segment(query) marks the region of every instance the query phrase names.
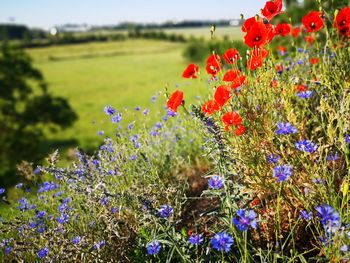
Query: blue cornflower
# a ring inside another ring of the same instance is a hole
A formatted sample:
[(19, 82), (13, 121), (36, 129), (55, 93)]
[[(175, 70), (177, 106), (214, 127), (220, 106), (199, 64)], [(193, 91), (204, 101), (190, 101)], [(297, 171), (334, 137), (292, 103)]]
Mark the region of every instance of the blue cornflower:
[(256, 230), (257, 226), (257, 214), (252, 210), (247, 211), (244, 209), (238, 209), (236, 213), (237, 217), (232, 219), (233, 224), (235, 224), (238, 228), (238, 229), (242, 231), (246, 231), (247, 230), (249, 226)]
[(129, 125), (128, 123), (128, 128), (129, 130), (133, 130), (135, 126), (135, 124), (134, 123), (130, 123)]
[(136, 111), (140, 111), (141, 109), (141, 107), (140, 106), (136, 106), (135, 109)]
[(56, 189), (60, 187), (55, 183), (53, 182), (45, 181), (47, 182), (42, 183), (39, 187), (38, 191), (39, 193), (51, 191)]
[(305, 91), (299, 92), (297, 94), (298, 97), (304, 99), (308, 99), (312, 97), (313, 96), (313, 92), (309, 90)]
[(63, 203), (59, 205), (58, 210), (59, 212), (68, 211), (70, 210), (70, 208), (67, 203)]
[(7, 255), (12, 252), (13, 248), (13, 247), (8, 246), (4, 248), (4, 254)]
[(273, 154), (269, 154), (271, 155), (267, 155), (266, 158), (267, 163), (272, 164), (272, 163), (276, 163), (280, 160), (280, 156)]
[(143, 115), (146, 116), (149, 114), (149, 108), (148, 110), (147, 108), (143, 110)]
[(37, 252), (37, 254), (40, 258), (44, 258), (48, 256), (49, 252), (49, 250), (46, 246), (45, 248), (43, 248)]
[(293, 173), (293, 167), (290, 165), (283, 165), (279, 166), (276, 166), (273, 171), (273, 177), (277, 178), (278, 183), (279, 182), (282, 182), (289, 178)]
[(37, 217), (40, 218), (44, 218), (44, 217), (46, 214), (46, 212), (44, 211), (40, 211), (37, 213)]
[(162, 127), (162, 123), (161, 122), (157, 122), (154, 127), (158, 129), (161, 129)]
[(154, 104), (156, 101), (156, 96), (152, 96), (151, 98), (151, 102)]
[(349, 133), (345, 135), (345, 143), (348, 145), (350, 145), (350, 133)]
[(135, 142), (134, 145), (135, 149), (138, 149), (142, 146), (141, 142)]
[(114, 115), (116, 111), (112, 106), (105, 106), (104, 111), (107, 115)]
[(173, 117), (177, 116), (177, 112), (173, 111), (169, 109), (167, 109), (167, 116), (169, 117)]
[(111, 210), (112, 213), (116, 213), (119, 212), (119, 208), (115, 207), (114, 206)]
[(19, 183), (15, 185), (15, 188), (19, 189), (23, 187), (23, 183)]
[(306, 220), (311, 220), (312, 216), (312, 212), (309, 212), (305, 210), (302, 210), (300, 213), (300, 218)]
[(328, 232), (335, 232), (340, 226), (340, 218), (339, 213), (334, 210), (334, 208), (327, 204), (325, 205), (321, 205), (317, 207), (316, 208), (317, 213), (317, 217), (319, 217), (322, 224)]
[(99, 249), (106, 245), (106, 242), (102, 240), (103, 241), (100, 241), (92, 246), (94, 247), (93, 248), (98, 250)]
[(234, 242), (233, 238), (229, 234), (222, 232), (215, 234), (215, 236), (211, 239), (211, 243), (213, 247), (215, 250), (229, 252)]
[(0, 194), (6, 193), (4, 192), (6, 191), (5, 188), (0, 188)]
[(69, 220), (69, 215), (64, 213), (62, 213), (57, 219), (56, 217), (56, 221), (60, 224), (64, 224), (68, 222)]
[(193, 245), (199, 245), (203, 243), (203, 236), (202, 234), (198, 234), (196, 235), (191, 235), (188, 240), (189, 243)]
[(327, 161), (336, 161), (340, 159), (340, 157), (338, 153), (339, 152), (334, 152), (336, 153), (332, 153), (328, 154), (327, 159)]
[(161, 246), (159, 242), (157, 241), (153, 241), (147, 245), (147, 253), (150, 255), (155, 255), (159, 253), (161, 249)]
[(295, 144), (296, 148), (301, 151), (312, 153), (313, 153), (318, 150), (318, 145), (308, 140), (303, 140), (296, 143)]
[(159, 209), (158, 210), (158, 215), (163, 218), (169, 218), (170, 216), (173, 212), (173, 208), (171, 206), (167, 205), (161, 205)]
[(101, 136), (105, 133), (104, 132), (103, 130), (99, 131), (98, 130), (98, 135)]
[(137, 158), (138, 157), (134, 154), (135, 155), (132, 155), (128, 158), (132, 161), (135, 161)]
[(81, 237), (79, 236), (75, 236), (74, 238), (73, 236), (72, 242), (75, 246), (76, 245), (81, 241)]
[(150, 133), (151, 136), (156, 137), (158, 134), (158, 132), (154, 129), (152, 129)]
[(208, 181), (208, 184), (209, 188), (214, 189), (219, 189), (223, 188), (224, 184), (224, 179), (221, 177), (217, 175), (212, 176)]
[(114, 115), (111, 119), (112, 123), (117, 123), (121, 122), (122, 118), (122, 113), (118, 113)]
[(107, 206), (109, 203), (109, 198), (106, 196), (105, 196), (101, 198), (100, 203), (105, 206)]
[(290, 123), (289, 122), (283, 123), (284, 122), (281, 122), (277, 123), (277, 128), (276, 133), (279, 135), (285, 135), (297, 133), (297, 128)]
[(24, 211), (28, 209), (29, 209), (30, 204), (29, 203), (27, 199), (23, 197), (24, 198), (21, 198), (18, 202), (19, 204), (18, 209), (23, 212)]
[(349, 250), (349, 249), (348, 245), (343, 245), (340, 247), (340, 251), (343, 252), (348, 252)]
[(136, 142), (138, 140), (139, 136), (138, 134), (134, 134), (134, 135), (129, 136), (129, 141), (132, 142)]

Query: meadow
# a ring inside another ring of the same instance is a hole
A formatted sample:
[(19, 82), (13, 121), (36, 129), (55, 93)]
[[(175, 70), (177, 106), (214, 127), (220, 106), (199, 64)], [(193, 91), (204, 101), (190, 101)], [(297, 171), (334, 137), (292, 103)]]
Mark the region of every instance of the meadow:
[[(110, 126), (103, 126), (104, 115), (103, 108), (107, 105), (112, 105), (122, 112), (129, 111), (135, 112), (134, 116), (142, 116), (142, 111), (147, 107), (151, 112), (165, 110), (157, 104), (152, 103), (151, 97), (155, 96), (165, 103), (166, 99), (164, 95), (165, 87), (172, 89), (176, 86), (184, 87), (189, 93), (189, 102), (194, 102), (195, 96), (201, 94), (203, 87), (179, 78), (186, 63), (182, 56), (183, 44), (149, 40), (126, 40), (128, 41), (58, 46), (27, 50), (34, 60), (35, 66), (42, 71), (49, 85), (51, 92), (67, 98), (79, 116), (79, 120), (67, 130), (59, 131), (54, 136), (61, 139), (76, 139), (81, 147), (86, 148), (95, 147), (100, 142), (97, 135), (98, 131), (105, 129), (110, 133), (114, 132)], [(134, 117), (132, 113), (124, 124), (133, 121)], [(140, 113), (133, 109), (137, 106), (143, 107)], [(155, 120), (154, 113), (151, 118)]]
[[(16, 204), (8, 205), (8, 216), (13, 211), (17, 217), (6, 216), (0, 220), (1, 249), (0, 258), (8, 261), (45, 262), (246, 262), (293, 263), (349, 262), (350, 258), (350, 169), (350, 87), (349, 72), (350, 6), (338, 10), (319, 2), (314, 11), (306, 12), (299, 25), (275, 22), (271, 19), (283, 12), (283, 1), (267, 1), (261, 12), (261, 16), (251, 17), (244, 22), (246, 52), (239, 52), (235, 46), (205, 55), (205, 65), (186, 62), (182, 57), (183, 44), (138, 40), (28, 50), (46, 77), (52, 92), (68, 98), (80, 117), (74, 127), (55, 134), (53, 138), (66, 139), (76, 138), (86, 148), (97, 145), (96, 137), (100, 136), (102, 142), (93, 154), (75, 150), (70, 161), (63, 166), (59, 164), (59, 154), (53, 153), (45, 162), (26, 171), (35, 184), (29, 192), (26, 180), (11, 189), (24, 195)], [(7, 189), (0, 187), (0, 194), (6, 202)]]

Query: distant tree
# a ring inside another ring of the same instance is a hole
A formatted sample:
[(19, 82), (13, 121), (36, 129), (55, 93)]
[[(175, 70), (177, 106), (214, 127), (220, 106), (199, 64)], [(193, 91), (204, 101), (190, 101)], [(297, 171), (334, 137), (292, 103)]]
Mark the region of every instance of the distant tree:
[(43, 77), (40, 71), (33, 67), (30, 57), (21, 49), (9, 46), (5, 43), (1, 46), (0, 59), (0, 146), (0, 185), (8, 185), (16, 181), (14, 176), (16, 164), (23, 160), (34, 161), (39, 157), (39, 145), (45, 138), (43, 129), (49, 130), (59, 127), (65, 128), (71, 125), (77, 118), (77, 116), (70, 106), (66, 99), (54, 96), (49, 93)]

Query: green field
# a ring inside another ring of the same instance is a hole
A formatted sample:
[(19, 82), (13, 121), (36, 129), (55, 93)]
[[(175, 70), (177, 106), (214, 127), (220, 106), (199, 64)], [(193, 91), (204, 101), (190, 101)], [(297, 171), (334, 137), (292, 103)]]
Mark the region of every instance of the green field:
[[(72, 106), (79, 116), (79, 120), (70, 128), (52, 135), (51, 139), (68, 140), (76, 139), (81, 147), (95, 147), (101, 140), (97, 135), (98, 130), (105, 130), (110, 134), (115, 132), (117, 126), (108, 122), (108, 118), (103, 114), (104, 105), (112, 105), (129, 116), (123, 119), (124, 126), (135, 120), (143, 120), (143, 112), (137, 112), (133, 109), (138, 105), (143, 109), (147, 107), (151, 110), (150, 117), (155, 122), (155, 111), (161, 110), (164, 115), (163, 106), (166, 100), (164, 96), (164, 88), (168, 85), (170, 93), (175, 89), (177, 84), (186, 94), (186, 101), (194, 101), (196, 95), (200, 95), (206, 88), (204, 84), (200, 86), (198, 80), (187, 80), (181, 78), (182, 72), (187, 63), (182, 56), (184, 45), (175, 43), (147, 40), (130, 40), (119, 42), (95, 43), (76, 45), (55, 46), (46, 48), (31, 49), (27, 50), (34, 60), (35, 66), (42, 71), (49, 85), (49, 89), (54, 94), (68, 98)], [(158, 90), (162, 92), (156, 104), (152, 104), (151, 96), (157, 94)]]
[[(185, 36), (186, 37), (194, 36), (195, 37), (201, 37), (207, 40), (211, 39), (210, 27), (202, 27), (200, 28), (187, 28), (189, 29), (183, 28), (179, 29), (173, 28), (175, 29), (167, 29), (163, 31), (166, 33), (181, 34)], [(216, 27), (215, 34), (214, 32), (214, 37), (218, 38), (222, 38), (226, 36), (230, 38), (228, 39), (234, 40), (243, 38), (243, 34), (240, 27), (224, 26), (220, 26), (222, 27)]]

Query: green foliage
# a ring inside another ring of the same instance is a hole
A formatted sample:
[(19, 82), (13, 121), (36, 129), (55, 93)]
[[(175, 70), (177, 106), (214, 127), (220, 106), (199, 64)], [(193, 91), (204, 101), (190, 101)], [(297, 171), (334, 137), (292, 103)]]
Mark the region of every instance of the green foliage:
[(42, 125), (50, 128), (60, 127), (65, 128), (70, 126), (77, 118), (66, 100), (60, 97), (52, 96), (48, 91), (47, 86), (40, 71), (33, 67), (31, 60), (21, 49), (10, 47), (5, 43), (1, 46), (0, 65), (0, 84), (1, 88), (0, 93), (0, 121), (1, 131), (0, 135), (1, 149), (0, 159), (1, 173), (0, 171), (1, 184), (9, 184), (15, 181), (15, 165), (24, 160), (34, 161), (41, 157), (39, 153), (39, 145), (44, 139), (44, 134), (42, 130)]
[(204, 62), (207, 57), (213, 52), (221, 55), (226, 52), (226, 50), (230, 48), (234, 48), (238, 50), (241, 55), (244, 65), (246, 62), (246, 53), (248, 49), (244, 42), (240, 40), (229, 41), (227, 38), (222, 39), (215, 40), (217, 39), (206, 41), (202, 39), (191, 38), (187, 44), (184, 50), (183, 55), (187, 61), (194, 62)]

